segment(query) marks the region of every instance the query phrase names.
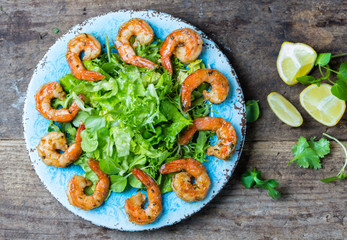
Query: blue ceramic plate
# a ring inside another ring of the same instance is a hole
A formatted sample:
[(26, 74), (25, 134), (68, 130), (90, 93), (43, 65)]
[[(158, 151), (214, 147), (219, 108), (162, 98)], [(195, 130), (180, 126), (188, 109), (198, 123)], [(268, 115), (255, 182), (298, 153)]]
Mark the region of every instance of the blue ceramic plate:
[[(234, 70), (226, 57), (220, 50), (215, 43), (202, 32), (186, 22), (167, 14), (153, 11), (135, 11), (121, 10), (92, 18), (76, 26), (58, 40), (48, 51), (35, 70), (28, 88), (24, 109), (24, 133), (28, 152), (34, 168), (44, 185), (59, 202), (73, 213), (95, 224), (109, 228), (130, 231), (134, 231), (155, 229), (176, 223), (190, 216), (201, 209), (216, 196), (228, 181), (232, 174), (241, 155), (245, 136), (245, 105), (242, 91)], [(223, 161), (211, 156), (205, 164), (212, 182), (211, 188), (205, 200), (194, 203), (187, 203), (176, 197), (174, 192), (163, 194), (163, 208), (161, 216), (153, 223), (148, 225), (137, 225), (130, 223), (124, 209), (124, 200), (135, 194), (136, 189), (121, 193), (112, 193), (108, 200), (101, 206), (89, 211), (84, 211), (70, 205), (65, 193), (68, 182), (75, 173), (81, 175), (85, 172), (78, 166), (73, 165), (63, 169), (46, 166), (39, 158), (36, 149), (41, 137), (46, 134), (49, 121), (41, 116), (35, 109), (35, 103), (34, 96), (37, 90), (45, 83), (55, 81), (70, 72), (65, 56), (68, 41), (80, 33), (90, 33), (97, 37), (101, 43), (105, 45), (105, 32), (110, 38), (115, 39), (120, 25), (132, 18), (141, 18), (149, 22), (154, 31), (156, 36), (164, 40), (167, 35), (174, 30), (181, 28), (193, 28), (203, 37), (204, 45), (200, 57), (209, 68), (215, 68), (225, 75), (229, 80), (231, 88), (227, 99), (221, 105), (213, 105), (213, 109), (219, 113), (212, 114), (223, 118), (232, 123), (237, 133), (238, 141), (235, 153), (230, 161)]]

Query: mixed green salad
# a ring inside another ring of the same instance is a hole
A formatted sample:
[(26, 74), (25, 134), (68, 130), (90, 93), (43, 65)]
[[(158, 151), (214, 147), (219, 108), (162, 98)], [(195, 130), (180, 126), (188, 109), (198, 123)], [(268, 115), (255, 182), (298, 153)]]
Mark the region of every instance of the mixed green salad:
[[(202, 97), (202, 91), (210, 87), (203, 84), (192, 93), (192, 107), (188, 112), (184, 112), (181, 107), (180, 94), (181, 84), (188, 75), (201, 68), (205, 68), (204, 63), (199, 59), (186, 66), (176, 58), (172, 59), (174, 70), (172, 77), (160, 64), (160, 56), (159, 51), (163, 40), (157, 39), (150, 45), (144, 45), (135, 49), (137, 55), (148, 59), (157, 64), (158, 68), (151, 70), (126, 64), (117, 53), (113, 52), (114, 46), (110, 44), (106, 35), (106, 47), (107, 51), (98, 58), (93, 60), (83, 61), (84, 65), (88, 70), (97, 71), (105, 76), (104, 80), (94, 82), (79, 80), (71, 74), (67, 74), (59, 80), (67, 95), (66, 101), (54, 100), (53, 108), (67, 108), (74, 99), (81, 110), (72, 122), (62, 123), (51, 122), (48, 131), (59, 131), (65, 133), (69, 144), (73, 144), (77, 128), (82, 120), (87, 128), (81, 133), (83, 154), (74, 164), (81, 166), (85, 172), (85, 177), (96, 183), (97, 177), (89, 167), (87, 162), (90, 157), (98, 160), (101, 170), (110, 176), (111, 185), (110, 192), (123, 192), (130, 186), (136, 188), (142, 188), (142, 183), (129, 171), (136, 166), (143, 170), (157, 182), (163, 193), (171, 191), (171, 175), (162, 175), (158, 172), (161, 165), (174, 159), (191, 157), (202, 162), (206, 160), (206, 149), (210, 146), (209, 139), (213, 133), (206, 131), (201, 131), (186, 145), (182, 146), (178, 144), (179, 133), (189, 125), (192, 124), (192, 120), (198, 117), (207, 116), (210, 112), (211, 108)], [(82, 93), (85, 97), (84, 102), (77, 96)], [(90, 195), (93, 191), (93, 186), (86, 190)]]

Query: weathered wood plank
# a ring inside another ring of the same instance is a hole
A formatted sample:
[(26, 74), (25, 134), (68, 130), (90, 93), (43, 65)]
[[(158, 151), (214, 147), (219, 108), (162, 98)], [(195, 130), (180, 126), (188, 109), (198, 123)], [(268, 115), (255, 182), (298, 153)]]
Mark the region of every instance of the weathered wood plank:
[[(283, 41), (303, 42), (313, 46), (318, 52), (346, 52), (347, 6), (343, 0), (303, 1), (222, 1), (218, 0), (186, 1), (180, 0), (169, 2), (162, 0), (130, 1), (80, 1), (74, 0), (6, 1), (0, 3), (6, 14), (0, 12), (0, 45), (1, 55), (0, 68), (2, 95), (0, 99), (0, 162), (0, 239), (75, 239), (79, 238), (124, 239), (162, 239), (164, 235), (168, 239), (212, 239), (282, 239), (286, 238), (301, 239), (347, 239), (346, 187), (343, 181), (324, 185), (318, 179), (334, 175), (343, 164), (343, 153), (337, 145), (333, 144), (332, 154), (323, 161), (323, 169), (317, 171), (301, 169), (294, 165), (285, 165), (291, 157), (290, 148), (301, 134), (308, 137), (326, 132), (346, 141), (346, 114), (336, 127), (327, 128), (312, 120), (299, 105), (298, 94), (305, 87), (298, 85), (290, 87), (284, 84), (278, 76), (275, 65), (278, 51)], [(72, 214), (59, 204), (43, 186), (32, 168), (22, 140), (22, 130), (21, 123), (23, 103), (26, 89), (35, 66), (58, 37), (76, 24), (97, 15), (124, 8), (129, 9), (152, 9), (169, 13), (190, 22), (205, 32), (221, 47), (235, 68), (247, 99), (260, 99), (261, 117), (256, 123), (248, 124), (246, 145), (242, 158), (234, 176), (221, 193), (204, 209), (189, 219), (173, 226), (150, 232), (128, 233), (100, 228)], [(273, 91), (280, 92), (297, 106), (305, 120), (303, 127), (295, 129), (288, 127), (275, 118), (266, 102), (266, 95)], [(278, 201), (272, 201), (262, 189), (247, 190), (240, 183), (241, 174), (254, 166), (263, 171), (263, 177), (278, 179), (283, 197)], [(61, 30), (57, 36), (53, 30), (56, 26)]]
[[(21, 0), (1, 2), (3, 9), (7, 14), (0, 13), (0, 44), (1, 52), (0, 71), (3, 92), (0, 101), (0, 112), (5, 113), (0, 120), (0, 138), (22, 138), (21, 120), (23, 103), (26, 89), (35, 66), (58, 37), (76, 24), (95, 16), (119, 9), (141, 9), (145, 8), (166, 12), (190, 22), (201, 29), (215, 40), (223, 50), (235, 68), (243, 88), (246, 99), (260, 99), (261, 115), (259, 121), (249, 127), (249, 137), (254, 140), (295, 140), (300, 134), (309, 135), (318, 135), (327, 129), (308, 116), (300, 106), (298, 99), (298, 94), (304, 87), (300, 85), (290, 87), (283, 83), (278, 76), (275, 64), (280, 45), (284, 41), (304, 42), (311, 45), (320, 52), (346, 52), (347, 28), (347, 20), (346, 16), (347, 6), (343, 0), (306, 1), (225, 1), (215, 0), (191, 1), (181, 0), (170, 2), (159, 0), (133, 1), (78, 1), (54, 0), (28, 1)], [(304, 125), (300, 128), (294, 129), (285, 125), (275, 118), (266, 102), (266, 95), (273, 91), (277, 91), (283, 94), (297, 106), (305, 119)], [(346, 128), (347, 116), (345, 115), (338, 126), (328, 129), (330, 133), (346, 140)], [(55, 34), (53, 30), (57, 26), (60, 30), (59, 36)]]
[[(332, 153), (323, 162), (323, 169), (317, 171), (300, 168), (293, 164), (287, 167), (287, 163), (291, 158), (291, 151), (292, 141), (246, 142), (244, 153), (232, 179), (222, 191), (211, 203), (198, 213), (187, 220), (173, 226), (164, 228), (156, 231), (131, 233), (121, 232), (98, 227), (76, 216), (67, 210), (53, 198), (40, 181), (33, 169), (29, 160), (22, 140), (0, 140), (0, 203), (0, 239), (59, 239), (63, 238), (78, 239), (96, 238), (101, 239), (161, 239), (165, 233), (165, 239), (180, 239), (184, 237), (188, 239), (227, 239), (232, 237), (236, 239), (282, 239), (286, 238), (299, 239), (347, 239), (346, 231), (347, 219), (346, 197), (347, 197), (345, 181), (328, 184), (321, 183), (319, 179), (334, 175), (343, 166), (343, 152), (337, 144), (332, 144)], [(268, 197), (266, 191), (259, 189), (245, 189), (240, 182), (241, 173), (255, 166), (263, 172), (263, 177), (278, 179), (283, 196), (280, 200), (275, 201)]]

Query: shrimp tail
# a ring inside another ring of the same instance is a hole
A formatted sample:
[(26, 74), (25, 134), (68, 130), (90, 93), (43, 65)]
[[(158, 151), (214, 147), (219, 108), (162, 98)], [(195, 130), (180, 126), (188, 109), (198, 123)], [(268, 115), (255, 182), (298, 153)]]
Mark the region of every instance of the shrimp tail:
[(82, 73), (80, 78), (87, 81), (97, 81), (102, 80), (106, 77), (105, 76), (98, 72), (86, 70)]
[(179, 144), (182, 145), (186, 145), (193, 136), (197, 130), (197, 127), (195, 125), (192, 125), (188, 126), (188, 128), (184, 133), (179, 139)]
[(80, 143), (82, 142), (81, 133), (85, 128), (85, 126), (83, 122), (82, 121), (77, 130), (77, 131), (76, 135), (75, 140), (76, 143)]
[[(88, 162), (89, 166), (94, 173), (98, 176), (98, 180), (94, 191), (103, 196), (104, 200), (107, 196), (109, 191), (109, 176), (101, 170), (99, 165), (99, 161), (93, 160), (95, 159), (90, 158), (90, 159)], [(101, 182), (102, 179), (107, 179), (107, 181)]]
[(156, 185), (156, 182), (155, 184), (154, 180), (141, 170), (137, 168), (132, 169), (131, 171), (135, 177), (136, 176), (142, 183), (145, 183), (146, 187)]
[(173, 69), (170, 57), (164, 57), (166, 58), (162, 58), (161, 61), (162, 66), (168, 71), (171, 76), (173, 73)]
[(161, 174), (166, 174), (180, 171), (184, 170), (184, 167), (188, 159), (189, 160), (193, 160), (189, 158), (187, 159), (179, 159), (163, 165), (161, 167), (159, 170)]

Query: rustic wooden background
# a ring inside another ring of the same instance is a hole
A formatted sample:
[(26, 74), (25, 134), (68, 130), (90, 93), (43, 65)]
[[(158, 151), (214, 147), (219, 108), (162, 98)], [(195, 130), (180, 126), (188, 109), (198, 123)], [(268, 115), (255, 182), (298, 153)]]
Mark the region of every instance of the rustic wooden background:
[[(328, 128), (316, 122), (304, 112), (298, 101), (298, 95), (304, 87), (299, 85), (289, 87), (280, 80), (276, 70), (276, 57), (283, 41), (303, 42), (312, 46), (319, 52), (346, 53), (347, 11), (347, 2), (342, 0), (310, 1), (250, 1), (233, 1), (211, 0), (195, 1), (179, 0), (105, 1), (52, 0), (14, 1), (2, 0), (0, 16), (0, 50), (1, 54), (0, 69), (2, 95), (0, 99), (0, 239), (159, 239), (232, 239), (347, 239), (347, 202), (346, 181), (327, 184), (321, 183), (319, 179), (333, 175), (338, 172), (343, 163), (343, 152), (336, 144), (332, 144), (332, 154), (323, 161), (323, 169), (317, 171), (302, 169), (293, 164), (287, 167), (287, 163), (291, 158), (291, 147), (301, 134), (306, 137), (320, 136), (323, 131), (347, 141), (346, 132), (347, 114), (336, 127)], [(230, 60), (239, 77), (246, 99), (259, 99), (262, 117), (256, 122), (248, 125), (244, 152), (233, 177), (221, 193), (205, 208), (190, 218), (172, 226), (149, 232), (130, 233), (111, 230), (96, 226), (76, 216), (64, 208), (44, 187), (35, 173), (26, 152), (23, 138), (22, 115), (25, 92), (36, 64), (59, 36), (75, 25), (91, 17), (120, 9), (140, 9), (146, 8), (165, 12), (188, 21), (202, 30), (218, 44)], [(267, 105), (266, 96), (272, 91), (280, 92), (297, 106), (304, 118), (304, 124), (299, 128), (291, 128), (278, 120)], [(264, 177), (278, 179), (283, 197), (277, 201), (270, 199), (265, 191), (258, 189), (245, 189), (240, 182), (241, 173), (255, 166), (263, 172)], [(57, 35), (54, 31), (55, 26), (61, 30)]]

